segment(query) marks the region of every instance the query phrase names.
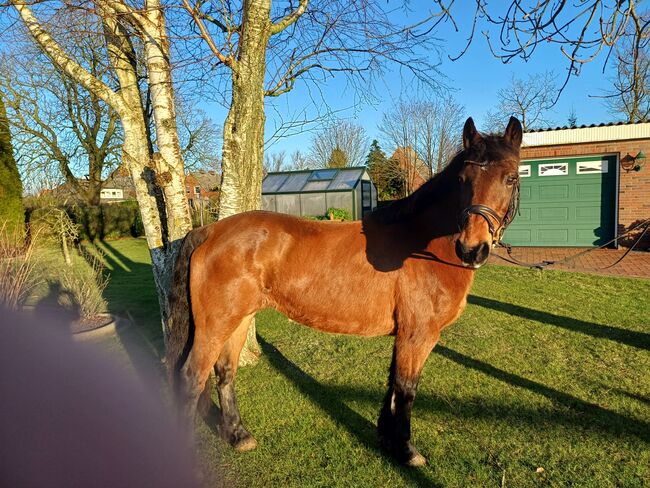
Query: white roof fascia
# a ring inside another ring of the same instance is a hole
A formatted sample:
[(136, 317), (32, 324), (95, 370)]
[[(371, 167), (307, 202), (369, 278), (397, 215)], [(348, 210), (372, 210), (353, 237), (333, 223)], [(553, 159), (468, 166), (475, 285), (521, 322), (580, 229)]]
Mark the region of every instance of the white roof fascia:
[(554, 145), (573, 144), (638, 139), (650, 138), (650, 123), (639, 123), (637, 124), (630, 124), (595, 127), (576, 128), (552, 130), (524, 133), (522, 147), (530, 147)]

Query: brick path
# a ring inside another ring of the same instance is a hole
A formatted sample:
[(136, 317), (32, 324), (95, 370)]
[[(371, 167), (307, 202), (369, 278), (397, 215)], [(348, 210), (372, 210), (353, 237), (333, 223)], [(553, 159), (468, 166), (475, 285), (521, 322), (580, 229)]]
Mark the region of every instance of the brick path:
[[(617, 265), (608, 269), (597, 269), (611, 264), (615, 261), (624, 253), (626, 249), (598, 249), (590, 252), (566, 264), (549, 266), (544, 269), (555, 269), (615, 276), (636, 277), (650, 279), (650, 252), (632, 251)], [(531, 247), (513, 247), (512, 254), (519, 261), (530, 263), (535, 263), (545, 260), (560, 260), (568, 256), (574, 255), (585, 250), (584, 248), (553, 248)], [(506, 249), (497, 248), (492, 251), (489, 264), (513, 266), (500, 257), (507, 257)]]

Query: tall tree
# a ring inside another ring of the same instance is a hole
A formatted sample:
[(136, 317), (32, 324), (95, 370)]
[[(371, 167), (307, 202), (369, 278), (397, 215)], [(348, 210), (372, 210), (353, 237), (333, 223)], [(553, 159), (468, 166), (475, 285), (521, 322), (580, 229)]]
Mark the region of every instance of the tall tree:
[(312, 167), (322, 167), (334, 164), (341, 166), (359, 166), (363, 165), (368, 142), (364, 127), (347, 120), (339, 120), (331, 123), (313, 135), (310, 148), (310, 159)]
[[(145, 0), (145, 4), (138, 10), (114, 0), (98, 0), (96, 14), (102, 22), (104, 36), (111, 65), (118, 79), (119, 89), (113, 89), (82, 66), (59, 44), (38, 19), (30, 7), (22, 0), (11, 0), (23, 23), (38, 46), (62, 72), (110, 106), (119, 116), (124, 132), (122, 158), (132, 177), (152, 260), (152, 267), (160, 304), (165, 340), (170, 324), (168, 320), (167, 295), (170, 286), (172, 266), (182, 239), (191, 228), (188, 203), (185, 196), (184, 169), (174, 112), (169, 46), (163, 14), (158, 0)], [(155, 124), (157, 152), (152, 154), (145, 113), (138, 84), (137, 61), (129, 29), (136, 30), (142, 35), (147, 78)]]
[(343, 168), (348, 166), (349, 161), (348, 156), (341, 148), (337, 146), (332, 151), (328, 161), (327, 160), (326, 168)]
[[(205, 44), (221, 65), (229, 69), (230, 98), (229, 111), (224, 126), (222, 199), (221, 206), (223, 216), (260, 207), (266, 98), (277, 97), (289, 92), (300, 82), (318, 84), (337, 74), (345, 75), (352, 86), (368, 88), (368, 83), (388, 65), (398, 66), (420, 80), (435, 85), (436, 63), (429, 58), (434, 37), (426, 35), (433, 22), (433, 15), (414, 26), (405, 26), (394, 20), (399, 17), (393, 9), (380, 0), (371, 0), (357, 4), (339, 0), (297, 1), (248, 0), (237, 2), (182, 0)], [(319, 163), (324, 165), (331, 153), (330, 149)]]
[(525, 80), (513, 76), (508, 86), (499, 90), (497, 94), (497, 105), (493, 110), (489, 111), (486, 117), (486, 125), (491, 132), (502, 132), (505, 128), (505, 123), (512, 115), (520, 120), (524, 131), (542, 127), (551, 123), (547, 113), (554, 105), (558, 89), (555, 75), (548, 71), (543, 73), (529, 75)]
[(14, 156), (10, 130), (5, 108), (3, 93), (0, 90), (0, 229), (3, 233), (5, 238), (15, 238), (19, 240), (24, 234), (24, 209), (22, 199), (22, 184)]
[[(23, 172), (42, 172), (53, 163), (63, 177), (71, 194), (90, 205), (99, 205), (102, 181), (108, 172), (118, 164), (121, 141), (121, 129), (117, 112), (95, 94), (86, 90), (49, 61), (38, 49), (27, 48), (3, 57), (0, 61), (0, 85), (7, 95), (7, 107), (21, 161)], [(98, 32), (97, 20), (80, 13), (64, 10), (54, 15), (48, 23), (70, 55), (94, 77), (107, 85), (115, 85), (116, 81), (108, 62), (105, 46), (101, 36), (75, 36), (67, 27), (73, 25), (85, 32)], [(14, 40), (21, 45), (28, 45), (25, 33), (21, 32), (14, 35)], [(82, 181), (81, 175), (87, 176)]]
[(402, 170), (396, 160), (387, 158), (380, 146), (378, 140), (373, 140), (371, 144), (369, 152), (366, 159), (366, 166), (373, 182), (377, 188), (378, 200), (382, 201), (395, 199), (400, 197), (404, 192), (404, 175)]
[(405, 190), (407, 194), (414, 190), (412, 183), (421, 178), (426, 179), (442, 169), (458, 149), (463, 120), (464, 108), (449, 96), (427, 100), (401, 101), (383, 114), (379, 128), (388, 145), (398, 157), (405, 180)]
[(632, 123), (646, 121), (650, 115), (650, 51), (648, 47), (649, 36), (630, 36), (625, 37), (615, 50), (615, 74), (612, 80), (612, 87), (605, 99), (607, 106), (613, 114), (624, 117), (625, 121)]

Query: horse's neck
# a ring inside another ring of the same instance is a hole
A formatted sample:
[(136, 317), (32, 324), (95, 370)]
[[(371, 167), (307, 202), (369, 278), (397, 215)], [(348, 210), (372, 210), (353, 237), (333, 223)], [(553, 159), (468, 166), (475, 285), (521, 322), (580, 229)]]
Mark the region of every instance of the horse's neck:
[(437, 202), (424, 209), (413, 219), (411, 225), (413, 229), (421, 234), (420, 242), (426, 243), (425, 250), (437, 255), (440, 259), (450, 260), (454, 262), (458, 260), (455, 251), (455, 236), (458, 232), (458, 216), (460, 211), (458, 205), (455, 201), (449, 201), (445, 202)]

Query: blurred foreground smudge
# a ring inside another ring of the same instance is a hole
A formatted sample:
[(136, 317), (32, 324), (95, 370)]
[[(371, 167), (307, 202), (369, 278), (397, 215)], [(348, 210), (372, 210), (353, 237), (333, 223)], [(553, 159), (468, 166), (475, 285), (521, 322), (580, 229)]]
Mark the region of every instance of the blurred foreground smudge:
[(88, 344), (74, 343), (67, 332), (56, 325), (57, 317), (30, 316), (0, 309), (0, 486), (15, 487), (39, 486), (56, 487), (94, 486), (99, 487), (196, 487), (197, 483), (188, 437), (177, 428), (177, 421), (166, 409), (160, 396), (152, 389), (125, 372), (101, 351)]

